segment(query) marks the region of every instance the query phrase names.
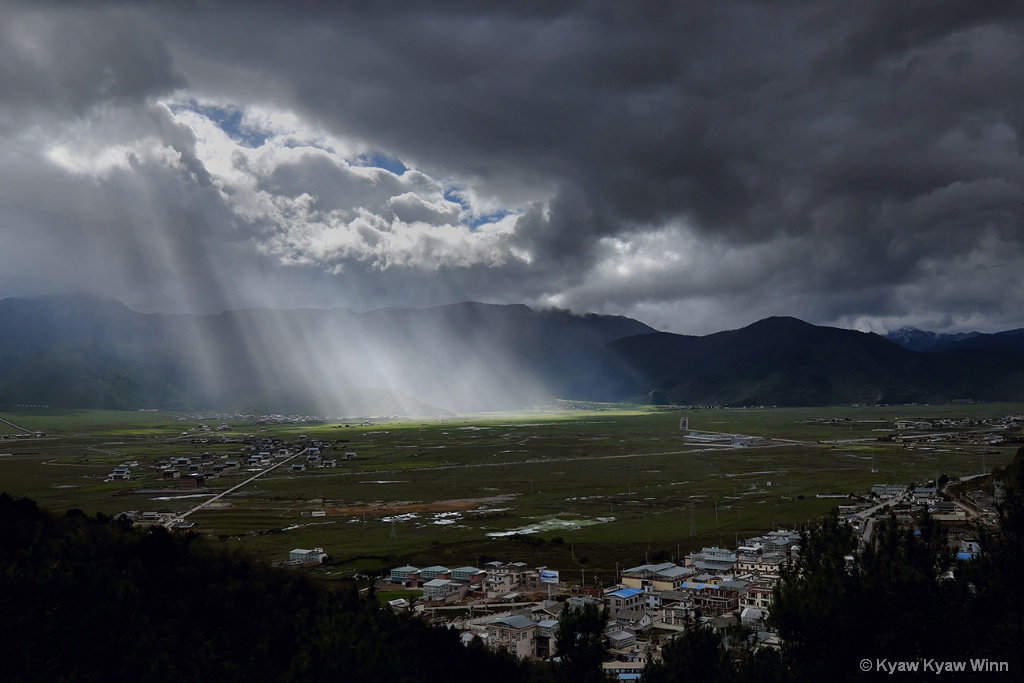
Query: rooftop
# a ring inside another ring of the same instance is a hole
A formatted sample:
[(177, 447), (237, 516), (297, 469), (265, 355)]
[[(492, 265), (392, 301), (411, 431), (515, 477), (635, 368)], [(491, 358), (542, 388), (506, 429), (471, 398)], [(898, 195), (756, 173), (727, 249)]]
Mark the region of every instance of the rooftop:
[(502, 624), (517, 629), (521, 629), (530, 628), (536, 626), (536, 622), (531, 620), (526, 617), (519, 615), (515, 615), (513, 616), (505, 617), (494, 620), (491, 624)]

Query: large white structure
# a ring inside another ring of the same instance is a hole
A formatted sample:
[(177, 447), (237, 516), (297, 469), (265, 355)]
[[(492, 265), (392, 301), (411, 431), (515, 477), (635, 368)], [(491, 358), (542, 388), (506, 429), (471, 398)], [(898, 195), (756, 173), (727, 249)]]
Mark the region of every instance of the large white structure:
[(291, 550), (289, 554), (289, 563), (296, 564), (322, 563), (326, 555), (321, 547), (310, 549), (303, 549), (299, 548)]

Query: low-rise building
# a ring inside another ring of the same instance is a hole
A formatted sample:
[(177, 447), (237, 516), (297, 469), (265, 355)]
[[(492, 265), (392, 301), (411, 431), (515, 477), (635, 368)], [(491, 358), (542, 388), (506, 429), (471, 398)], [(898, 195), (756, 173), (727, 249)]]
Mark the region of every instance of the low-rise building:
[(621, 573), (621, 583), (630, 588), (638, 588), (648, 592), (657, 591), (676, 590), (682, 582), (694, 575), (696, 569), (689, 567), (681, 567), (673, 563), (662, 563), (658, 564), (648, 564), (626, 569)]
[(606, 635), (609, 650), (614, 654), (621, 654), (630, 653), (636, 646), (637, 638), (635, 633), (627, 629), (619, 629), (608, 632)]
[(416, 584), (420, 579), (420, 570), (412, 566), (402, 566), (391, 570), (390, 575), (387, 580), (392, 583), (404, 584), (408, 587), (413, 584)]
[(739, 593), (734, 589), (708, 583), (701, 583), (685, 582), (682, 587), (681, 592), (689, 594), (695, 608), (699, 610), (703, 615), (716, 617), (730, 612), (738, 608), (739, 600)]
[(719, 574), (732, 574), (736, 568), (737, 556), (736, 552), (728, 549), (717, 547), (705, 547), (701, 551), (688, 554), (685, 559), (685, 566), (691, 567), (698, 572), (705, 572)]
[(436, 578), (423, 583), (424, 597), (428, 600), (443, 600), (456, 599), (460, 597), (464, 597), (466, 593), (466, 585), (447, 579)]
[(555, 619), (544, 619), (537, 622), (536, 636), (535, 656), (541, 658), (549, 658), (555, 656), (557, 653), (556, 641), (559, 622)]
[(200, 474), (189, 474), (191, 475), (181, 477), (179, 481), (179, 488), (188, 489), (193, 489), (202, 488), (205, 484), (205, 477)]
[(488, 641), (492, 648), (506, 650), (519, 659), (536, 656), (537, 635), (538, 623), (523, 616), (515, 615), (496, 619), (487, 624)]
[(695, 608), (693, 602), (692, 595), (686, 594), (673, 594), (676, 596), (670, 600), (669, 595), (663, 595), (663, 605), (661, 609), (661, 619), (664, 624), (677, 627), (686, 627), (690, 626), (695, 618)]
[(421, 580), (426, 581), (431, 581), (438, 578), (451, 579), (452, 577), (450, 571), (447, 567), (435, 565), (430, 567), (423, 568), (419, 570)]
[(604, 604), (610, 618), (615, 619), (622, 612), (638, 610), (643, 610), (645, 599), (644, 591), (639, 588), (621, 588), (606, 593), (604, 597)]
[(890, 499), (902, 496), (906, 493), (907, 487), (902, 485), (886, 484), (876, 484), (872, 486), (871, 493), (882, 499)]
[(321, 564), (326, 557), (326, 553), (324, 553), (323, 548), (318, 547), (311, 549), (296, 548), (290, 551), (289, 556), (289, 564)]
[(482, 584), (487, 573), (477, 567), (465, 566), (451, 570), (451, 579), (457, 581), (478, 584)]

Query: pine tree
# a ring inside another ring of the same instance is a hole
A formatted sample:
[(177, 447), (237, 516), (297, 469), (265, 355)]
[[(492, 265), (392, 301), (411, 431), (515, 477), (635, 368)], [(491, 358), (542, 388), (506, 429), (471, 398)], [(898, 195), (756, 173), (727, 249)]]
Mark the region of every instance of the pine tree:
[(556, 649), (559, 660), (558, 670), (559, 678), (567, 683), (594, 683), (605, 680), (602, 665), (605, 653), (604, 640), (604, 631), (608, 621), (608, 614), (593, 603), (587, 603), (579, 607), (568, 606), (562, 612), (556, 632)]

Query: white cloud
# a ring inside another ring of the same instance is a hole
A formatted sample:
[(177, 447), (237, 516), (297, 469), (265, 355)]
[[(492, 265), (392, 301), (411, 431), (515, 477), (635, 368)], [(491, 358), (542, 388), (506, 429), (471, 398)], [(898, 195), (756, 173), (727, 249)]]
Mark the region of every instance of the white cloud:
[[(196, 153), (236, 215), (255, 229), (254, 248), (279, 260), (283, 264), (321, 267), (333, 272), (343, 271), (347, 261), (365, 262), (378, 269), (399, 267), (432, 270), (439, 268), (465, 268), (480, 264), (491, 266), (521, 259), (504, 238), (514, 231), (516, 207), (499, 207), (508, 214), (477, 227), (465, 222), (497, 207), (492, 203), (474, 207), (472, 193), (462, 194), (463, 204), (445, 198), (445, 184), (414, 168), (399, 175), (385, 169), (360, 165), (359, 157), (372, 151), (366, 146), (334, 137), (303, 124), (298, 116), (261, 107), (251, 110), (224, 103), (197, 102), (181, 98), (168, 106), (177, 121), (188, 126), (196, 137)], [(240, 128), (260, 133), (261, 143), (255, 147), (244, 144), (202, 111), (210, 107), (239, 113)]]

